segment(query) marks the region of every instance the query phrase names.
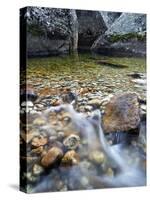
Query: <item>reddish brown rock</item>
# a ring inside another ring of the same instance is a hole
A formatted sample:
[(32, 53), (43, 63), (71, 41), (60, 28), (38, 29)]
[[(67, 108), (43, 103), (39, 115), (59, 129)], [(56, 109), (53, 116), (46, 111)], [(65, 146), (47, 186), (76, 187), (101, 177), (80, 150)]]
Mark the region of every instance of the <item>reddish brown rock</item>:
[(77, 165), (78, 164), (80, 159), (79, 160), (79, 155), (73, 150), (71, 150), (67, 152), (66, 153), (62, 159), (61, 164), (63, 166), (68, 166)]
[(139, 126), (140, 119), (139, 104), (137, 95), (134, 93), (123, 93), (123, 94), (112, 97), (108, 103), (107, 104), (105, 109), (105, 113), (102, 120), (102, 125), (105, 133), (107, 133), (119, 131), (126, 131), (137, 128), (138, 124)]
[(88, 91), (88, 88), (82, 88), (79, 90), (79, 94), (82, 95), (86, 93), (88, 93), (89, 89)]
[(39, 94), (40, 97), (43, 97), (47, 95), (58, 95), (59, 94), (59, 90), (58, 89), (46, 87), (47, 88), (44, 88), (40, 89)]
[(59, 106), (61, 103), (62, 105), (62, 103), (61, 99), (55, 99), (50, 103), (54, 106)]
[(43, 157), (41, 161), (42, 166), (47, 167), (51, 166), (53, 164), (59, 160), (63, 157), (63, 152), (60, 148), (56, 147), (53, 147), (50, 149), (49, 150)]

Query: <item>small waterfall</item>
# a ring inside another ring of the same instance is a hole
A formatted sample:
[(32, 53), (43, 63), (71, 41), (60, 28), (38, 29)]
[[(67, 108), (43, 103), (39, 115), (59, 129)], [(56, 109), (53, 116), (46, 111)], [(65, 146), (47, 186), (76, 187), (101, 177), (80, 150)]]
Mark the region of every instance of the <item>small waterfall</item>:
[[(89, 183), (82, 189), (90, 189), (99, 188), (108, 187), (120, 187), (137, 186), (141, 186), (146, 184), (145, 172), (140, 169), (137, 165), (133, 163), (132, 165), (128, 163), (128, 159), (124, 153), (121, 145), (114, 145), (110, 146), (107, 141), (103, 132), (101, 124), (101, 114), (99, 110), (95, 110), (92, 114), (93, 115), (88, 117), (83, 114), (79, 113), (75, 111), (72, 105), (60, 105), (62, 106), (52, 107), (43, 113), (45, 118), (49, 112), (55, 112), (59, 113), (61, 110), (65, 110), (71, 116), (71, 120), (73, 124), (75, 129), (79, 132), (81, 137), (87, 139), (88, 143), (87, 154), (96, 149), (102, 151), (105, 155), (107, 160), (110, 168), (114, 169), (116, 172), (113, 177), (108, 176), (105, 174), (98, 174), (98, 169), (92, 167), (87, 168), (83, 166), (90, 164), (89, 162), (81, 159), (79, 165), (73, 166), (71, 168), (61, 169), (61, 166), (57, 172), (62, 179), (68, 179), (70, 189), (80, 189), (79, 184), (81, 177), (84, 177), (84, 181)], [(48, 190), (52, 190), (52, 188), (55, 183), (48, 184), (48, 181), (53, 180), (51, 172), (42, 178), (40, 182), (36, 185), (33, 191), (35, 192), (39, 192)], [(131, 149), (130, 156), (134, 156), (139, 157), (134, 150), (135, 149)], [(44, 189), (42, 188), (47, 187)]]
[(124, 172), (125, 170), (125, 162), (124, 160), (115, 149), (115, 148), (109, 146), (106, 140), (102, 129), (101, 122), (101, 114), (99, 110), (96, 111), (98, 118), (98, 123), (97, 121), (98, 130), (99, 140), (103, 150), (107, 156), (107, 157), (110, 162), (112, 166), (113, 167), (117, 169), (117, 171), (119, 171)]
[[(102, 182), (109, 184), (110, 187), (122, 187), (137, 186), (141, 186), (146, 184), (146, 180), (144, 172), (140, 171), (136, 166), (132, 165), (133, 166), (128, 166), (128, 163), (124, 155), (122, 154), (121, 153), (121, 145), (119, 145), (109, 146), (106, 140), (102, 129), (101, 122), (101, 114), (99, 110), (97, 110), (97, 115), (100, 123), (98, 123), (98, 131), (100, 143), (102, 145), (103, 149), (103, 150), (107, 156), (108, 160), (109, 159), (112, 166), (113, 167), (117, 168), (118, 173), (116, 175), (113, 179), (105, 176), (106, 177), (97, 177), (97, 180), (99, 180)], [(131, 155), (134, 154), (133, 150), (132, 152), (131, 150)]]

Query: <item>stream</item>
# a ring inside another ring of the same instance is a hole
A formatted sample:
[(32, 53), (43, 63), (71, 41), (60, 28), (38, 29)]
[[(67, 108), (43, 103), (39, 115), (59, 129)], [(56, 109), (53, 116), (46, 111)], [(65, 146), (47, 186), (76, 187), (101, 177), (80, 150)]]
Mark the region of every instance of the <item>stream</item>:
[[(27, 87), (30, 88), (28, 96), (29, 100), (25, 103), (21, 103), (21, 138), (20, 142), (22, 162), (27, 163), (27, 167), (21, 169), (22, 184), (25, 187), (21, 189), (30, 193), (39, 192), (76, 190), (136, 186), (142, 186), (146, 184), (146, 92), (146, 63), (145, 58), (110, 57), (90, 54), (80, 54), (75, 56), (66, 56), (39, 58), (31, 58), (27, 60)], [(115, 96), (128, 93), (134, 93), (138, 98), (140, 114), (140, 124), (133, 130), (109, 132), (103, 130), (102, 120), (107, 104)], [(27, 125), (24, 121), (24, 112), (27, 112)], [(21, 77), (23, 85), (25, 77)], [(38, 96), (33, 100), (34, 93)]]

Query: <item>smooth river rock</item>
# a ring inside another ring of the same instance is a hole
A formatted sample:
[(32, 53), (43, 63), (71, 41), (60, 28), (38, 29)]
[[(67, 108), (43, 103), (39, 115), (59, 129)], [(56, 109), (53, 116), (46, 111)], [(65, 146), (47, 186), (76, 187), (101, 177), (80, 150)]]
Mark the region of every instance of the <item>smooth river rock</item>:
[(102, 121), (103, 128), (105, 133), (108, 133), (120, 131), (126, 131), (137, 128), (139, 124), (140, 120), (140, 114), (138, 98), (136, 94), (134, 93), (125, 93), (112, 97), (110, 100), (107, 104), (106, 106), (104, 115)]

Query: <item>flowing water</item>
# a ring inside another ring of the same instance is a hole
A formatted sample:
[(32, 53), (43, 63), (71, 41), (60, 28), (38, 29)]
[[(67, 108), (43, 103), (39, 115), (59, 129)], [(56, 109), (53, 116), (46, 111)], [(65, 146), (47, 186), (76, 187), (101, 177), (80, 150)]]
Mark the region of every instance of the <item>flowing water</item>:
[[(109, 144), (107, 138), (104, 134), (101, 124), (101, 117), (102, 109), (96, 109), (85, 112), (87, 108), (87, 102), (88, 98), (98, 97), (102, 98), (119, 93), (126, 92), (136, 92), (145, 102), (146, 90), (145, 85), (136, 85), (129, 75), (134, 72), (141, 73), (145, 75), (146, 71), (146, 64), (144, 58), (130, 58), (104, 57), (96, 55), (84, 54), (80, 54), (75, 57), (66, 56), (56, 57), (28, 59), (27, 76), (27, 82), (33, 86), (40, 98), (40, 102), (37, 103), (38, 118), (44, 120), (44, 124), (38, 124), (33, 123), (31, 127), (31, 131), (44, 133), (49, 138), (53, 137), (53, 132), (62, 132), (68, 136), (68, 132), (76, 138), (80, 137), (80, 143), (71, 158), (69, 157), (64, 166), (63, 159), (41, 173), (38, 178), (36, 172), (34, 175), (32, 167), (35, 163), (39, 163), (39, 159), (27, 167), (30, 175), (27, 187), (28, 192), (61, 191), (87, 189), (134, 186), (142, 186), (146, 184), (145, 155), (141, 146), (135, 145), (127, 145), (119, 144), (115, 145)], [(73, 101), (66, 105), (56, 105), (54, 104), (62, 94), (65, 88), (69, 88), (74, 93), (78, 96), (78, 106), (71, 105)], [(57, 136), (53, 145), (58, 147), (64, 151), (66, 156), (67, 151), (64, 145), (64, 138)], [(29, 142), (28, 153), (32, 157), (32, 151)], [(104, 65), (99, 61), (103, 61), (114, 64)], [(140, 136), (145, 130), (141, 125)], [(70, 159), (73, 164), (70, 165)], [(44, 146), (46, 151), (47, 146)]]

